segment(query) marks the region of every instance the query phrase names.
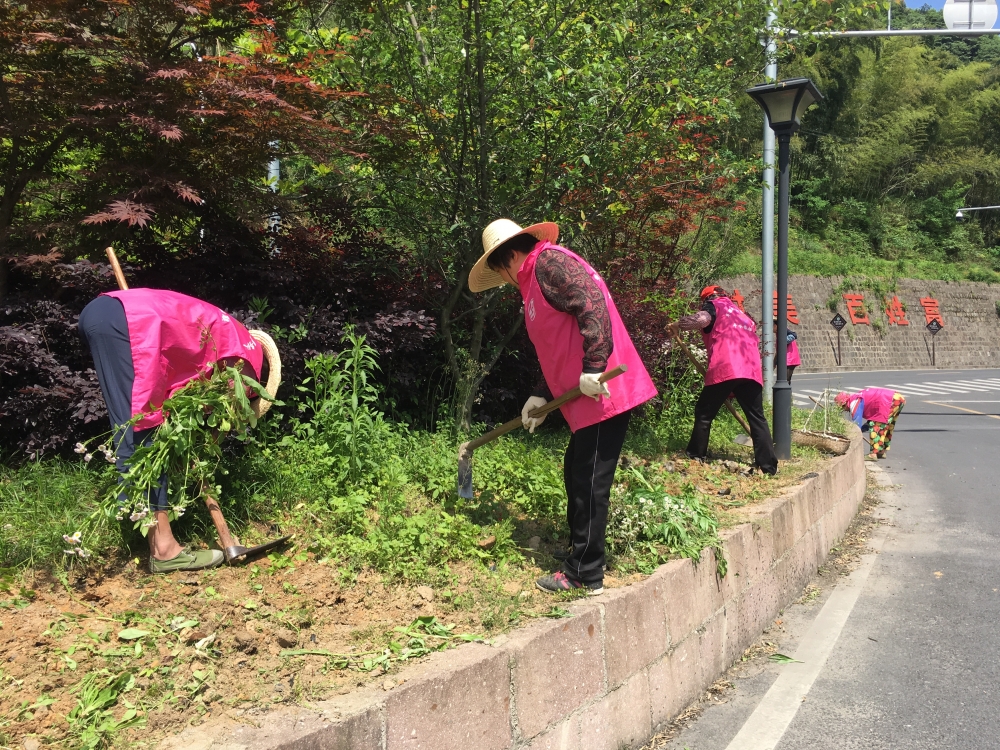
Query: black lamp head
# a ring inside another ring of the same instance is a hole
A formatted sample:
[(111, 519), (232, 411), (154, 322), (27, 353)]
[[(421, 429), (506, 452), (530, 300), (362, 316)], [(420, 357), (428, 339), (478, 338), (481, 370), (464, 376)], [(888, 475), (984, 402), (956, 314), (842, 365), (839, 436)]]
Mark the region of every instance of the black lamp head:
[(809, 78), (794, 78), (767, 84), (761, 84), (745, 90), (761, 107), (767, 116), (770, 127), (777, 133), (794, 133), (800, 126), (802, 114), (814, 103), (822, 100), (822, 95)]

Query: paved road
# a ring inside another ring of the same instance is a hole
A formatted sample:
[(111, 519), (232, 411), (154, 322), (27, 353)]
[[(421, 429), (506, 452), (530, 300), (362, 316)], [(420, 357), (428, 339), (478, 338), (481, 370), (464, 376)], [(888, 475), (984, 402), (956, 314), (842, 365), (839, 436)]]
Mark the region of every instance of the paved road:
[[(810, 671), (803, 665), (779, 677), (789, 667), (773, 664), (745, 679), (738, 679), (727, 703), (711, 707), (668, 746), (673, 750), (810, 750), (944, 748), (1000, 748), (1000, 469), (1000, 370), (796, 374), (792, 387), (797, 402), (828, 387), (850, 389), (871, 385), (893, 387), (908, 397), (886, 461), (877, 462), (884, 478), (899, 488), (887, 494), (883, 509), (893, 521), (874, 542), (881, 545), (880, 554), (867, 557), (867, 567), (839, 584), (831, 596), (854, 602), (841, 626), (832, 620), (830, 607), (794, 608), (785, 616), (791, 623), (781, 650), (791, 654), (818, 654), (827, 638), (830, 648), (825, 662), (814, 656), (812, 666), (823, 663), (812, 681), (794, 675)], [(783, 705), (778, 697), (791, 684), (796, 699)]]

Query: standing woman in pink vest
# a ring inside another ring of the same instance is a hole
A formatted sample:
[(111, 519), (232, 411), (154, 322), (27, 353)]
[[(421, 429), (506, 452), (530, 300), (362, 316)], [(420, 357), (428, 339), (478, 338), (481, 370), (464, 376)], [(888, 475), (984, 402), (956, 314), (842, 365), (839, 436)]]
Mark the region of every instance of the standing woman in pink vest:
[[(241, 360), (249, 367), (244, 372), (260, 380), (264, 359), (262, 346), (244, 326), (215, 306), (189, 296), (165, 290), (136, 288), (103, 294), (88, 304), (79, 316), (78, 329), (85, 347), (90, 350), (111, 422), (117, 469), (124, 474), (137, 445), (148, 445), (154, 436), (154, 428), (164, 421), (161, 404), (194, 378), (211, 375), (216, 362)], [(154, 522), (148, 532), (151, 573), (162, 573), (210, 568), (221, 564), (224, 554), (218, 550), (187, 551), (174, 538), (168, 516), (167, 476), (150, 493), (150, 509)]]
[[(801, 359), (799, 349), (797, 343), (797, 333), (788, 329), (786, 336), (787, 347), (786, 358), (787, 382), (791, 384), (794, 369), (801, 364)], [(773, 326), (773, 328), (776, 337), (778, 328), (776, 321)], [(777, 369), (777, 362), (775, 362), (775, 369)]]
[(681, 330), (701, 330), (708, 357), (705, 385), (696, 403), (694, 427), (686, 452), (689, 457), (701, 460), (706, 459), (712, 422), (727, 398), (733, 394), (749, 422), (755, 457), (755, 466), (765, 473), (773, 475), (777, 472), (778, 465), (768, 424), (763, 411), (762, 369), (755, 322), (732, 301), (721, 287), (712, 285), (703, 289), (700, 296), (703, 303), (699, 313), (683, 317), (671, 326)]
[[(584, 588), (595, 594), (603, 592), (606, 530), (610, 492), (632, 409), (654, 397), (657, 391), (634, 347), (601, 276), (580, 257), (556, 243), (560, 231), (555, 223), (540, 223), (523, 229), (511, 220), (498, 219), (483, 230), (484, 253), (469, 274), (469, 288), (476, 293), (507, 283), (518, 289), (523, 299), (526, 329), (538, 355), (544, 380), (523, 405), (522, 416), (524, 427), (532, 432), (545, 418), (528, 418), (529, 413), (552, 398), (579, 386), (584, 396), (559, 407), (572, 432), (565, 456), (564, 473), (571, 546), (560, 572), (537, 579), (538, 588), (552, 592)], [(604, 371), (624, 364), (629, 368), (625, 374), (603, 385), (598, 379)]]

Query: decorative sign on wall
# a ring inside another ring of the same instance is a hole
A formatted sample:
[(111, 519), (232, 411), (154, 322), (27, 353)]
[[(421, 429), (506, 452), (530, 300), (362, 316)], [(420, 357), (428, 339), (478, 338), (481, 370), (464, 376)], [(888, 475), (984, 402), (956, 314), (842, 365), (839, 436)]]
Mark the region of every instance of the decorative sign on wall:
[(834, 317), (829, 323), (839, 332), (847, 325), (847, 320), (837, 312)]
[[(787, 294), (787, 321), (797, 325), (800, 323), (797, 310), (793, 302), (791, 294)], [(773, 316), (777, 319), (778, 311), (777, 290), (773, 295)]]
[(926, 297), (919, 300), (924, 309), (926, 321), (928, 325), (933, 321), (937, 321), (943, 328), (944, 322), (940, 312), (938, 299)]
[(891, 299), (886, 298), (886, 303), (885, 310), (889, 323), (900, 326), (908, 326), (909, 322), (906, 318), (906, 312), (901, 302), (898, 297), (894, 295)]
[(936, 335), (943, 327), (936, 318), (930, 322), (926, 325), (926, 329), (933, 335)]
[(734, 289), (733, 292), (732, 299), (737, 305), (741, 311), (746, 312), (744, 306), (744, 299), (745, 299), (738, 289)]
[(870, 321), (865, 307), (863, 294), (845, 293), (843, 295), (851, 322), (856, 325), (861, 324), (870, 325)]

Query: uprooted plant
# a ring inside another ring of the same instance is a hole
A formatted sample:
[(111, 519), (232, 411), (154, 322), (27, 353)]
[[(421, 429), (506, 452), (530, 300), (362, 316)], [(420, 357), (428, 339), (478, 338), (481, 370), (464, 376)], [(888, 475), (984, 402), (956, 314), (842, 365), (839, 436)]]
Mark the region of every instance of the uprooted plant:
[(622, 471), (625, 481), (613, 487), (609, 513), (607, 540), (608, 550), (615, 559), (616, 566), (625, 569), (632, 568), (649, 573), (673, 554), (698, 560), (703, 549), (710, 548), (715, 551), (718, 575), (726, 575), (727, 566), (718, 532), (718, 522), (711, 509), (701, 501), (693, 485), (686, 483), (680, 496), (672, 496), (660, 487), (655, 487), (635, 466)]
[[(108, 494), (103, 505), (120, 519), (128, 517), (144, 535), (154, 523), (149, 511), (149, 493), (168, 477), (167, 490), (169, 501), (168, 517), (172, 521), (181, 517), (191, 502), (209, 488), (219, 496), (222, 488), (214, 482), (222, 457), (220, 437), (229, 434), (241, 441), (248, 440), (250, 427), (256, 427), (257, 419), (250, 400), (251, 395), (268, 397), (261, 384), (243, 373), (240, 366), (227, 366), (217, 363), (211, 375), (192, 380), (163, 403), (164, 422), (154, 429), (150, 439), (138, 446), (129, 461), (121, 485)], [(142, 415), (134, 418), (125, 429), (132, 429)]]

